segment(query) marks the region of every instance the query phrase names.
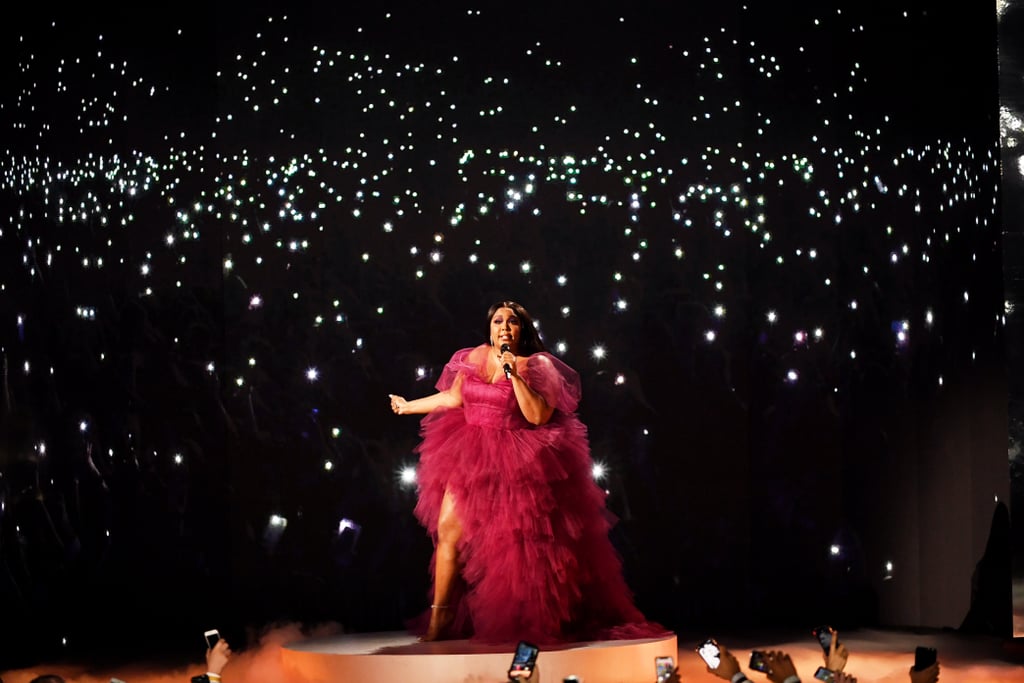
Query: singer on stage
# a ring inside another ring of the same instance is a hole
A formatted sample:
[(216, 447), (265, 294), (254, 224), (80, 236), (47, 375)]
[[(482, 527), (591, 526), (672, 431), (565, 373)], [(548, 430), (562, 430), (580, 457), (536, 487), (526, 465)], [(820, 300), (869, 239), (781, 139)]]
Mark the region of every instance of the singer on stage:
[(574, 413), (581, 396), (578, 373), (546, 351), (528, 312), (519, 303), (504, 301), (490, 306), (488, 343), (455, 352), (436, 385), (438, 393), (411, 401), (391, 394), (391, 409), (398, 414), (428, 414), (422, 420), (416, 515), (435, 541), (432, 604), (424, 640), (470, 637), (489, 642), (513, 642), (523, 639), (542, 645), (577, 640), (651, 637), (665, 633), (663, 627), (644, 621), (621, 574), (621, 562), (608, 538), (610, 514), (604, 508), (604, 492), (594, 483), (586, 428)]

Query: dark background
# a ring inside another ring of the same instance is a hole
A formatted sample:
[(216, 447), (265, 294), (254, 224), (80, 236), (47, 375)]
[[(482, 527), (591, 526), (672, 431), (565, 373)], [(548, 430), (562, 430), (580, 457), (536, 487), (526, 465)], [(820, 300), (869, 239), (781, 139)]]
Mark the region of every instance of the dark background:
[(1018, 521), (1024, 506), (1024, 461), (1021, 457), (1021, 449), (1024, 442), (1024, 376), (1021, 353), (1024, 348), (1024, 332), (1017, 307), (1024, 291), (1024, 171), (1021, 154), (1024, 132), (1020, 124), (1024, 100), (1024, 7), (1019, 2), (1005, 5), (999, 17), (999, 66), (1000, 132), (1003, 165), (1002, 192), (1004, 263), (1004, 286), (1007, 308), (1014, 309), (1007, 317), (1006, 336), (1009, 419), (1008, 457), (1010, 465), (1013, 520), (1011, 538), (1013, 575), (1014, 633), (1019, 638), (1024, 632), (1024, 526)]
[[(712, 5), (566, 3), (465, 8), (446, 3), (339, 5), (306, 1), (288, 9), (213, 3), (146, 10), (108, 6), (59, 13), (38, 8), (5, 26), (0, 297), (3, 397), (0, 415), (0, 636), (11, 664), (53, 657), (171, 650), (214, 623), (236, 643), (265, 624), (335, 622), (352, 631), (394, 630), (425, 607), (430, 543), (411, 515), (415, 492), (399, 476), (414, 460), (418, 422), (391, 415), (385, 394), (426, 395), (452, 351), (484, 340), (486, 306), (502, 297), (519, 299), (537, 318), (548, 346), (581, 373), (594, 458), (607, 466), (608, 507), (622, 520), (612, 533), (640, 608), (672, 629), (813, 624), (958, 626), (966, 614), (994, 515), (1007, 499), (1003, 251), (995, 15), (986, 3), (839, 3), (717, 3)], [(342, 518), (360, 525), (358, 538), (337, 532)]]

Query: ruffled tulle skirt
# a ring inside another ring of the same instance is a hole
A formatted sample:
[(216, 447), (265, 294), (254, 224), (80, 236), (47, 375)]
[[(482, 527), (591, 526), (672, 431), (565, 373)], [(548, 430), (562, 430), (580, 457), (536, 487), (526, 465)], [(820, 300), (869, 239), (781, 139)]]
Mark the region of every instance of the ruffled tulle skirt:
[(436, 412), (423, 419), (418, 473), (419, 497), (414, 513), (435, 540), (440, 508), (446, 490), (452, 494), (463, 531), (458, 545), (461, 579), (452, 596), (453, 635), (491, 642), (512, 642), (523, 639), (542, 644), (584, 640), (650, 637), (666, 633), (661, 626), (644, 621), (623, 578), (621, 562), (608, 537), (611, 517), (604, 507), (604, 492), (594, 483), (586, 427), (574, 416), (556, 412), (551, 421), (541, 427), (503, 428), (468, 422), (462, 408)]

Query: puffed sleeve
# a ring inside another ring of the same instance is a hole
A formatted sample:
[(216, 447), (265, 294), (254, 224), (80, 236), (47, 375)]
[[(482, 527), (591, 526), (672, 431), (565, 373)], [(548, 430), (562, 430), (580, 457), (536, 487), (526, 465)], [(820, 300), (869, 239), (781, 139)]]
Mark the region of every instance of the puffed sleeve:
[(469, 356), (473, 348), (464, 348), (455, 352), (442, 371), (441, 375), (435, 386), (439, 391), (444, 391), (450, 388), (460, 373), (468, 373), (473, 371), (473, 367), (469, 362)]
[(575, 412), (581, 397), (581, 386), (578, 373), (563, 362), (546, 352), (529, 355), (525, 378), (530, 387), (544, 398), (548, 404), (565, 413)]

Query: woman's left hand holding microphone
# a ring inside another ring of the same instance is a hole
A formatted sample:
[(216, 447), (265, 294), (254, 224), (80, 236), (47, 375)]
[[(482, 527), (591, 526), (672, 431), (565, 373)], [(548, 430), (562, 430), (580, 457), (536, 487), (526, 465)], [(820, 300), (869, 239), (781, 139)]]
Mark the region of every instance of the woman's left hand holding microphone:
[(510, 379), (514, 376), (518, 376), (517, 367), (517, 359), (514, 353), (507, 349), (509, 345), (503, 344), (497, 360), (505, 372), (506, 378)]

